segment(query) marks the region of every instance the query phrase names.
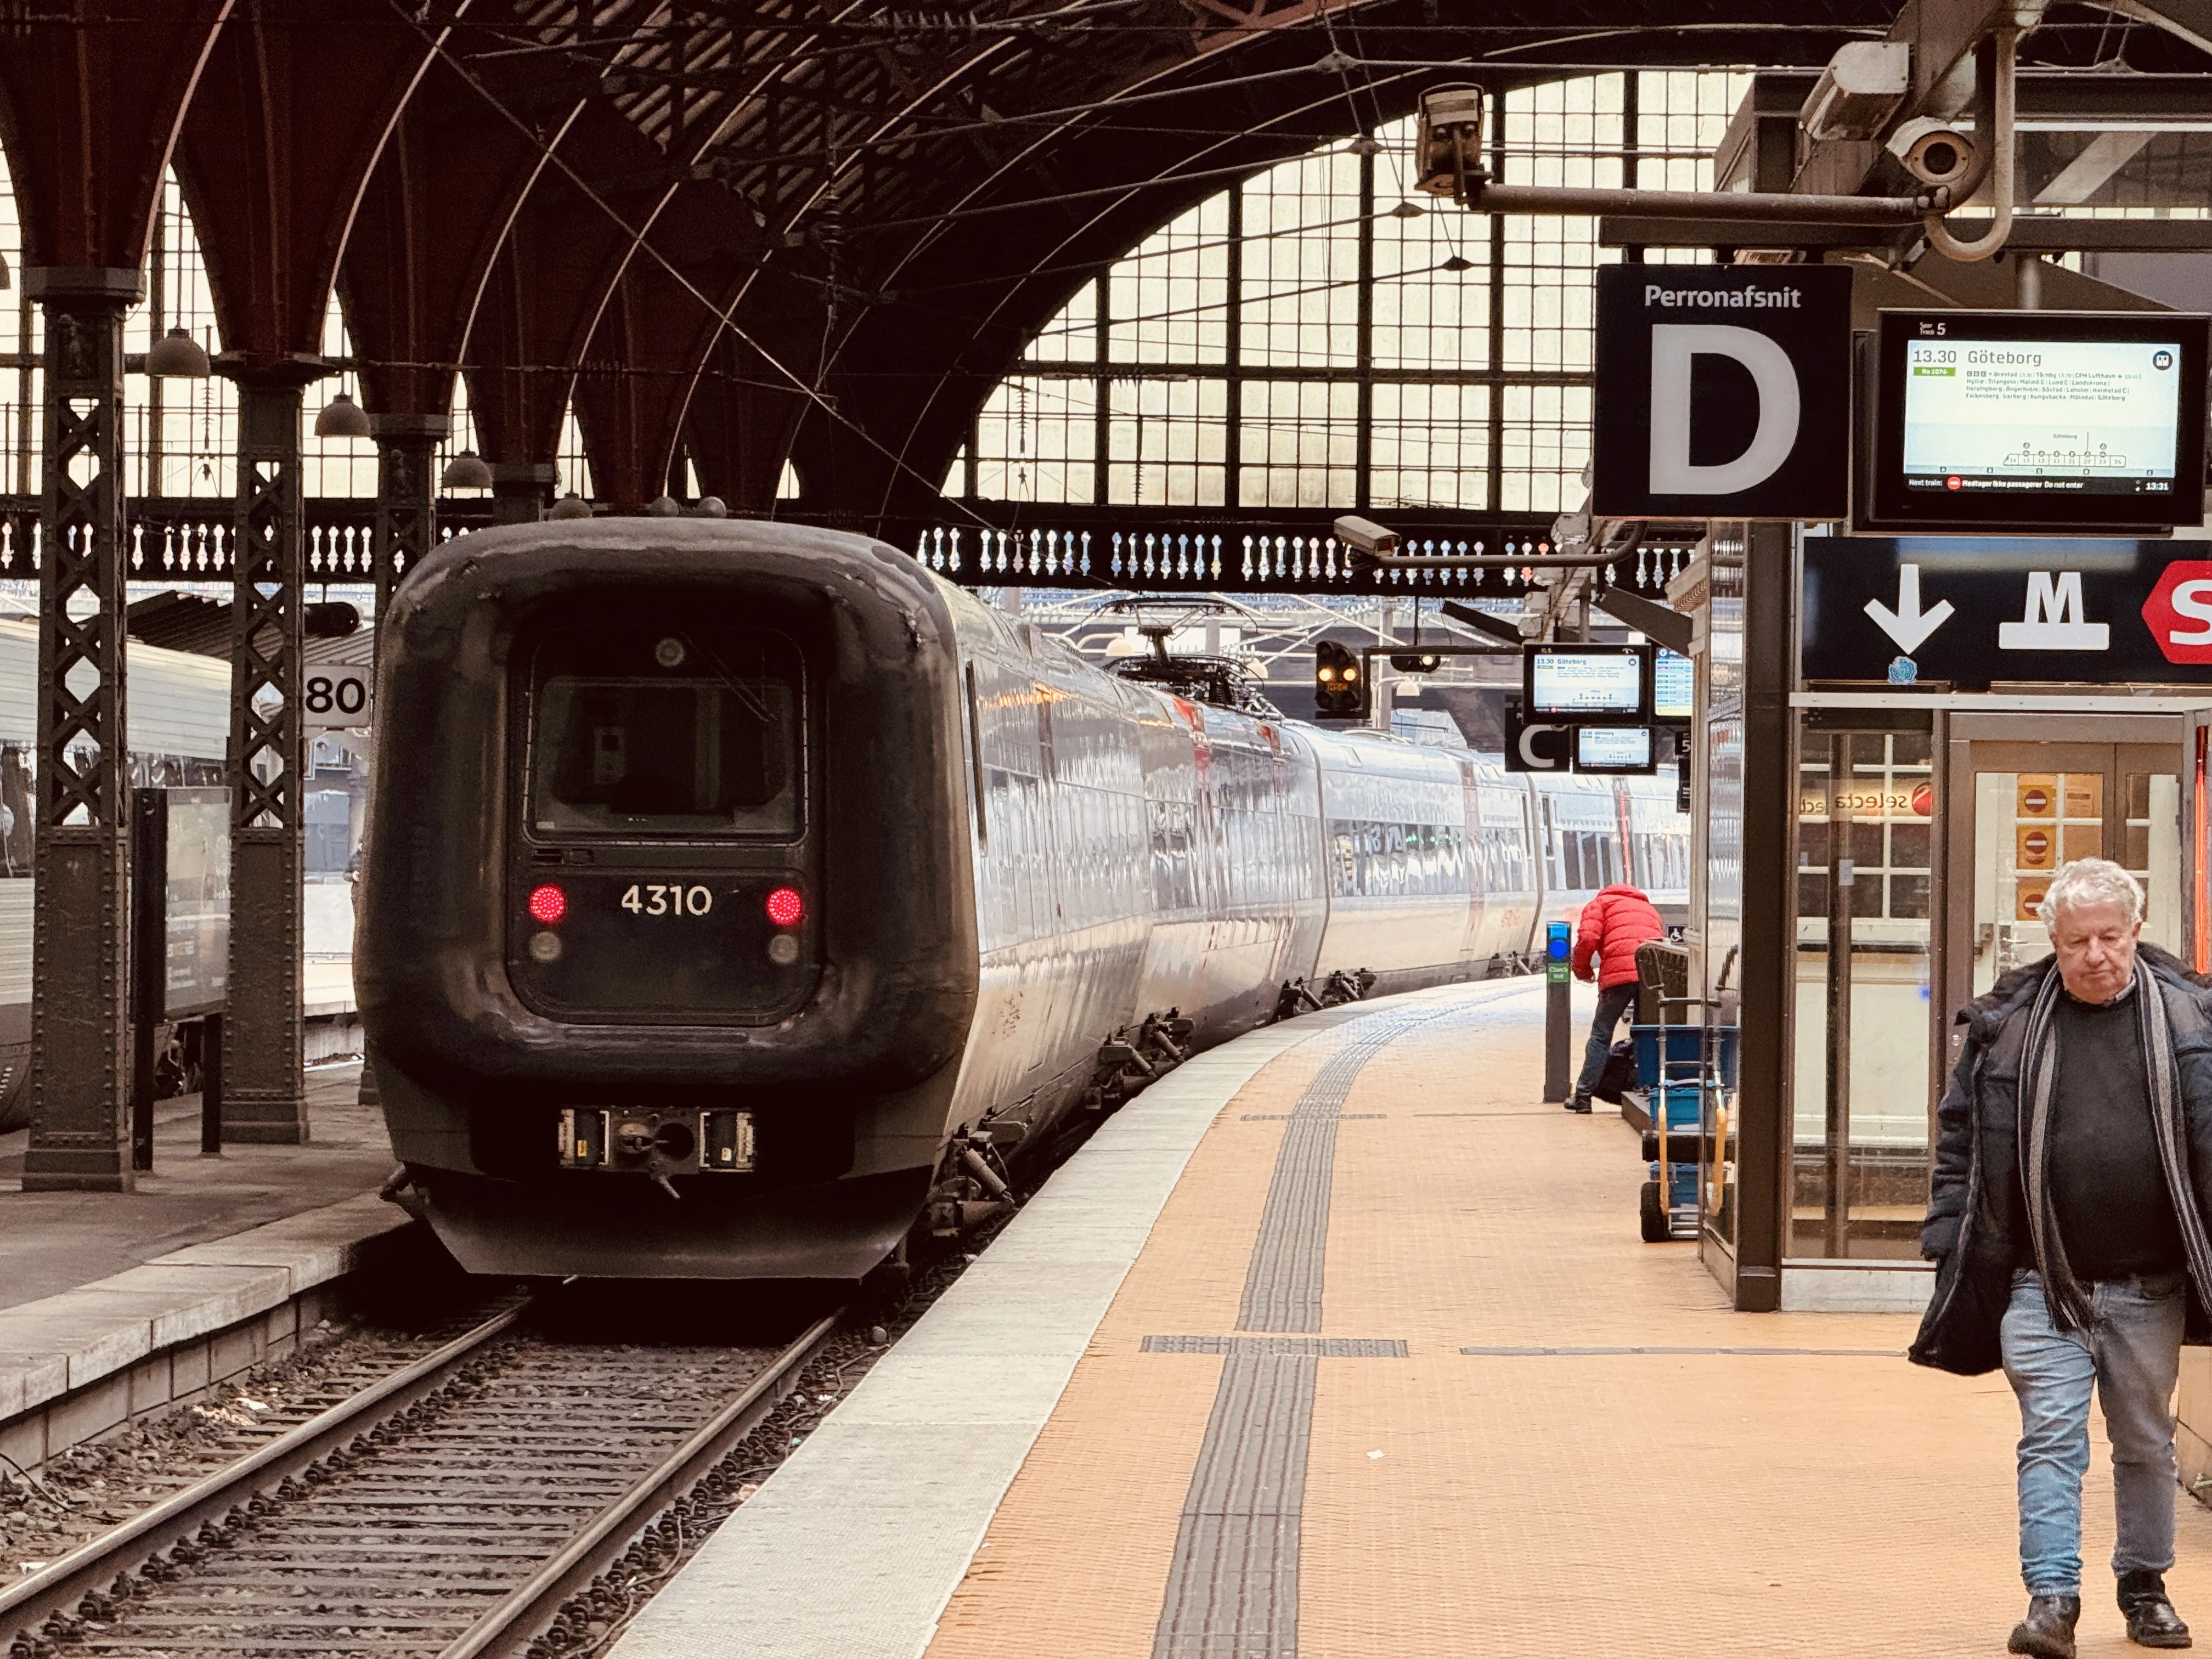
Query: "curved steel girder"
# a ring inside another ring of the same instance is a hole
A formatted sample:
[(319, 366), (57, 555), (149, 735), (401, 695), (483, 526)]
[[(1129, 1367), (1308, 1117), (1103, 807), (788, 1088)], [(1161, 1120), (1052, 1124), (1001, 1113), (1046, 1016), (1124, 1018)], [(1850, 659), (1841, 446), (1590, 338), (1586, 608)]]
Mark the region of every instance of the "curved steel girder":
[(21, 252), (26, 266), (137, 270), (145, 262), (162, 179), (181, 122), (233, 0), (79, 0), (65, 10), (47, 9), (0, 25), (0, 147), (7, 154), (21, 230)]
[[(688, 173), (727, 130), (741, 106), (735, 103), (689, 148), (664, 155), (601, 103), (586, 105), (578, 116), (601, 142), (579, 145), (561, 140), (548, 145), (507, 234), (511, 246), (550, 199), (581, 239), (560, 244), (602, 250), (601, 282), (572, 282), (559, 315), (537, 315), (514, 283), (487, 283), (467, 337), (480, 366), (471, 380), (487, 454), (503, 460), (549, 459), (574, 379), (561, 372), (580, 360), (582, 344), (598, 328), (613, 293), (689, 178), (668, 179), (671, 172)], [(662, 264), (671, 292), (702, 308), (718, 330), (726, 325), (734, 302), (719, 302), (674, 265)], [(659, 194), (632, 208), (627, 198), (641, 185), (649, 198), (658, 179)], [(750, 90), (757, 94), (775, 78), (778, 70), (763, 69)], [(755, 347), (765, 368), (784, 362)], [(844, 15), (861, 9), (866, 0), (847, 0)]]
[[(1080, 278), (1070, 274), (1027, 280), (1023, 269), (1110, 259), (1182, 206), (1223, 187), (1227, 179), (1177, 180), (1206, 160), (1218, 175), (1256, 169), (1307, 149), (1321, 133), (1265, 141), (1253, 136), (1297, 112), (1344, 106), (1348, 95), (1340, 79), (1300, 100), (1322, 30), (1304, 11), (1285, 6), (1274, 14), (1284, 27), (1210, 37), (1223, 43), (1209, 57), (1182, 60), (1127, 83), (1102, 103), (1097, 119), (1068, 123), (1004, 150), (987, 173), (942, 176), (953, 188), (916, 203), (902, 246), (855, 256), (856, 285), (909, 292), (936, 248), (960, 266), (956, 280), (985, 303), (917, 326), (903, 306), (871, 312), (833, 349), (836, 362), (857, 357), (869, 379), (841, 385), (839, 404), (866, 422), (860, 443), (845, 442), (847, 476), (877, 473), (884, 511), (892, 495), (932, 489), (978, 400), (1012, 359), (1025, 333), (1049, 316)], [(1355, 23), (1342, 7), (1329, 14), (1330, 40), (1370, 40), (1365, 56), (1433, 62), (1438, 54), (1431, 32), (1393, 37), (1391, 15), (1418, 12), (1419, 0), (1359, 0)], [(1881, 0), (1833, 0), (1800, 14), (1814, 50), (1796, 55), (1825, 59), (1840, 37), (1887, 25), (1889, 9)], [(1743, 44), (1711, 33), (1689, 36), (1650, 29), (1610, 40), (1607, 51), (1617, 62), (1702, 61), (1708, 48)], [(1607, 0), (1563, 18), (1555, 5), (1522, 4), (1516, 17), (1527, 42), (1550, 38), (1561, 29), (1642, 22), (1632, 0)], [(1067, 190), (1091, 187), (1110, 191), (1091, 201), (963, 222), (963, 216), (1036, 198), (1040, 176)], [(1114, 129), (1174, 125), (1182, 112), (1157, 100), (1180, 89), (1208, 101), (1188, 126), (1211, 130), (1183, 141)], [(1726, 27), (1759, 23), (1745, 0), (1708, 0), (1701, 21)], [(907, 397), (878, 377), (884, 363), (930, 353)], [(994, 253), (1003, 253), (1006, 286), (994, 306), (985, 286)], [(1540, 70), (1486, 77), (1515, 84), (1547, 76)], [(799, 443), (817, 451), (820, 421), (807, 421)], [(824, 469), (818, 452), (806, 464), (810, 496)], [(968, 356), (973, 373), (954, 372), (953, 350)], [(1457, 65), (1421, 78), (1467, 78)], [(853, 221), (853, 237), (870, 236), (865, 216)], [(1355, 116), (1348, 108), (1335, 130), (1348, 132)], [(1411, 106), (1407, 88), (1391, 114)]]
[(319, 353), (331, 284), (362, 190), (401, 108), (428, 58), (414, 31), (394, 26), (388, 9), (376, 0), (241, 0), (214, 45), (182, 125), (174, 160), (202, 250), (223, 347), (253, 359)]
[(679, 191), (649, 244), (655, 258), (633, 258), (617, 281), (612, 301), (603, 311), (571, 392), (599, 496), (622, 506), (636, 506), (660, 494), (671, 470), (690, 389), (691, 369), (722, 329), (720, 317), (696, 297), (699, 291), (728, 292), (745, 261), (740, 231), (751, 224), (724, 191), (694, 184)]
[(430, 65), (404, 107), (362, 198), (337, 279), (357, 356), (367, 407), (380, 412), (446, 413), (478, 299), (522, 198), (544, 163), (542, 143), (556, 141), (581, 104), (569, 101), (523, 130), (492, 106), (441, 56)]
[[(873, 436), (904, 464), (884, 473), (878, 512), (888, 514), (915, 477), (940, 477), (976, 407), (1032, 331), (1048, 319), (1084, 277), (1066, 267), (1110, 261), (1158, 224), (1226, 185), (1222, 174), (1256, 169), (1309, 149), (1322, 135), (1296, 132), (1277, 141), (1265, 136), (1302, 117), (1336, 113), (1335, 134), (1348, 137), (1358, 119), (1406, 114), (1421, 83), (1468, 76), (1456, 68), (1389, 71), (1353, 110), (1340, 83), (1299, 97), (1313, 82), (1295, 78), (1261, 80), (1237, 88), (1212, 110), (1215, 131), (1203, 138), (1160, 140), (1114, 129), (1126, 113), (1109, 106), (1091, 125), (1057, 131), (1030, 147), (992, 179), (978, 182), (954, 212), (997, 205), (1000, 191), (1024, 191), (1054, 159), (1069, 188), (1109, 188), (1114, 193), (1063, 206), (1045, 204), (984, 221), (995, 228), (990, 237), (956, 236), (957, 221), (929, 223), (872, 278), (907, 295), (935, 276), (978, 297), (980, 304), (927, 330), (872, 312), (837, 348), (838, 361), (858, 360), (871, 374), (866, 404), (842, 385), (843, 407), (865, 407), (877, 423)], [(1833, 5), (1824, 17), (1808, 17), (1802, 58), (1825, 60), (1840, 33), (1886, 22), (1882, 7)], [(1376, 59), (1433, 58), (1420, 39), (1392, 41), (1388, 15), (1413, 7), (1377, 0), (1365, 12)], [(1613, 41), (1610, 56), (1622, 64), (1665, 62), (1683, 52), (1681, 39), (1656, 30), (1640, 41)], [(951, 340), (970, 358), (957, 367), (943, 354), (915, 366), (906, 398), (879, 378), (884, 365)], [(976, 254), (995, 249), (1018, 250), (996, 292), (982, 285)], [(1195, 95), (1215, 96), (1180, 68), (1140, 88), (1154, 97), (1181, 84)], [(1126, 111), (1128, 125), (1173, 125), (1175, 104)], [(1287, 57), (1295, 42), (1278, 39), (1269, 54)], [(1242, 76), (1256, 69), (1249, 52), (1237, 64)], [(1200, 181), (1178, 178), (1196, 170), (1217, 175)], [(1021, 265), (1059, 273), (1034, 278)], [(1123, 164), (1119, 178), (1098, 157)], [(881, 423), (904, 416), (903, 431)], [(1724, 17), (1735, 5), (1708, 7)]]

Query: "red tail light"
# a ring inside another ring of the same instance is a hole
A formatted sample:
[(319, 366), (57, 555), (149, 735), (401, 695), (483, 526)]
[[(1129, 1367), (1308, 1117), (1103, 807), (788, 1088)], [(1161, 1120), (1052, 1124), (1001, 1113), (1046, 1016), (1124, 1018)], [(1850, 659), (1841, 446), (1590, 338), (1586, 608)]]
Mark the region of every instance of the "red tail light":
[(779, 927), (795, 927), (805, 917), (805, 905), (802, 896), (796, 889), (787, 886), (778, 888), (768, 895), (765, 902), (766, 914), (771, 923)]
[(527, 905), (530, 915), (540, 924), (550, 926), (558, 923), (565, 915), (568, 908), (564, 891), (559, 885), (546, 884), (536, 887), (530, 894)]

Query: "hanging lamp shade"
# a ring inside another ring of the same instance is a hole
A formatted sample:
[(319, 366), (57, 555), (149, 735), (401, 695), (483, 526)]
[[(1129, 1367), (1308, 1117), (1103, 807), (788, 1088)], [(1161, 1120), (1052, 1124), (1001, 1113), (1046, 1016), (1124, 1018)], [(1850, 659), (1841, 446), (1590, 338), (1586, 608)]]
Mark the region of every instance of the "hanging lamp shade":
[(592, 517), (592, 510), (588, 502), (572, 492), (555, 501), (547, 512), (546, 518), (554, 520), (571, 520), (586, 519)]
[(446, 489), (488, 489), (493, 487), (494, 481), (490, 466), (472, 450), (463, 450), (455, 454), (444, 468), (441, 478), (441, 488)]
[(212, 371), (208, 352), (182, 327), (172, 327), (163, 337), (153, 343), (145, 357), (145, 373), (150, 377), (206, 379)]
[(717, 519), (726, 517), (728, 509), (725, 501), (719, 496), (710, 495), (702, 497), (695, 505), (691, 511), (697, 516)]
[(664, 494), (648, 504), (646, 509), (647, 515), (659, 517), (679, 516), (683, 511), (681, 506), (671, 495)]
[(349, 394), (340, 392), (333, 397), (317, 415), (313, 430), (318, 438), (368, 438), (372, 434), (368, 416)]

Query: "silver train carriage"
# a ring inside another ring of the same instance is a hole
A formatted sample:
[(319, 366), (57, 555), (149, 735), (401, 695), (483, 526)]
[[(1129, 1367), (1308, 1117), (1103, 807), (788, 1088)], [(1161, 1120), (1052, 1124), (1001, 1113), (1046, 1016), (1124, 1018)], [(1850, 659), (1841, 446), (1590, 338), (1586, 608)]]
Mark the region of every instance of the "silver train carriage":
[(1333, 979), (1379, 994), (1526, 966), (1547, 919), (1571, 915), (1605, 880), (1682, 874), (1687, 833), (1656, 780), (1528, 781), (1478, 756), (1208, 707), (1113, 676), (875, 542), (763, 523), (628, 520), (504, 528), (458, 540), (424, 562), (397, 598), (383, 635), (374, 786), (356, 953), (357, 993), (409, 1200), (472, 1271), (620, 1277), (858, 1278), (896, 1249), (919, 1217), (950, 1213), (1085, 1105), (1110, 1104), (1135, 1067), (1253, 1030)]
[[(0, 1133), (20, 1129), (29, 1122), (31, 1103), (27, 1082), (31, 1024), (38, 652), (37, 623), (27, 618), (0, 617)], [(131, 642), (126, 645), (126, 725), (133, 786), (218, 786), (222, 784), (229, 725), (230, 665), (227, 661)]]

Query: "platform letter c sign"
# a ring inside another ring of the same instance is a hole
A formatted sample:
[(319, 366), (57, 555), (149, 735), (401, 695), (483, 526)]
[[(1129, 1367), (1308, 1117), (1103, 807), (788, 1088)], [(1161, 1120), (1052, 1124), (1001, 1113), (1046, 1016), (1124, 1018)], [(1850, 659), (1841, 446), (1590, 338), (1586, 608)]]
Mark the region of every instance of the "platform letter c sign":
[[(1766, 334), (1727, 324), (1655, 324), (1651, 329), (1649, 487), (1653, 493), (1717, 496), (1738, 494), (1765, 482), (1784, 465), (1796, 446), (1800, 428), (1801, 398), (1796, 367), (1781, 344)], [(1720, 464), (1698, 465), (1691, 462), (1692, 361), (1698, 354), (1731, 358), (1750, 373), (1759, 397), (1759, 422), (1752, 441), (1738, 457)]]

